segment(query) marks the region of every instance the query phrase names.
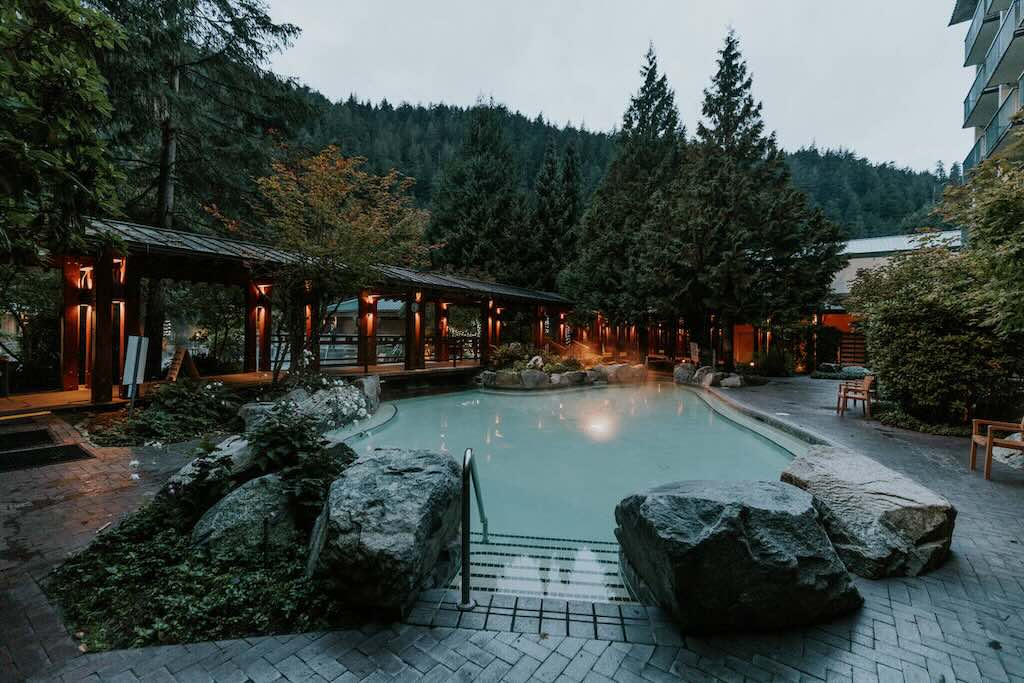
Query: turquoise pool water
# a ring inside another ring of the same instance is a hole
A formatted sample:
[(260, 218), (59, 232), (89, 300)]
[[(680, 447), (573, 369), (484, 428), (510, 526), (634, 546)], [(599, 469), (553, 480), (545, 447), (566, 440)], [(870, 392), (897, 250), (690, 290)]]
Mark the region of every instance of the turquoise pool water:
[(465, 447), (473, 447), (482, 483), (485, 508), (492, 533), (590, 540), (614, 540), (614, 506), (626, 495), (654, 485), (682, 479), (777, 479), (793, 455), (773, 441), (723, 416), (692, 391), (671, 385), (651, 383), (646, 385), (539, 394), (507, 394), (473, 391), (396, 401), (398, 415), (384, 427), (351, 445), (357, 450), (390, 447), (439, 449), (461, 459)]

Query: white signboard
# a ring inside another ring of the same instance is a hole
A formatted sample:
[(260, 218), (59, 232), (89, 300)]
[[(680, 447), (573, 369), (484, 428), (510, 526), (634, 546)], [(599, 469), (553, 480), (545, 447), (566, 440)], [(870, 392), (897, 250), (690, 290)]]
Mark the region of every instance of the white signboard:
[(125, 358), (123, 384), (129, 386), (129, 397), (134, 398), (137, 391), (137, 385), (142, 384), (145, 378), (145, 370), (148, 347), (148, 337), (129, 336), (127, 341)]

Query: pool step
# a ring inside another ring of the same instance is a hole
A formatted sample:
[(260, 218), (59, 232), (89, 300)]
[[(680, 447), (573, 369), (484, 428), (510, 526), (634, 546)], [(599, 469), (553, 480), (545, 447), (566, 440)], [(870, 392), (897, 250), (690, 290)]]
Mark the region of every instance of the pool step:
[[(616, 542), (590, 541), (489, 533), (488, 543), (484, 543), (481, 534), (473, 532), (470, 552), (471, 586), (473, 590), (526, 596), (606, 602), (630, 602), (634, 601), (619, 575), (618, 555), (619, 547)], [(461, 575), (456, 575), (449, 587), (457, 589), (460, 585)]]

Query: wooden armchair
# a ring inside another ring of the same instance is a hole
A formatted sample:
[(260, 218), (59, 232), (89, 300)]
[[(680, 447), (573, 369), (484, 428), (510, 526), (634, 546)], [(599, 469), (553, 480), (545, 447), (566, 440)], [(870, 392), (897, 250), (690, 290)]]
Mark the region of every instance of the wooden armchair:
[(871, 404), (874, 391), (875, 377), (867, 374), (862, 381), (848, 381), (841, 384), (838, 389), (836, 410), (840, 416), (844, 415), (850, 401), (852, 401), (855, 408), (858, 401), (862, 402), (862, 409), (866, 417), (871, 418)]
[(1020, 451), (1024, 451), (1024, 441), (1012, 440), (1006, 437), (1014, 433), (1024, 433), (1024, 419), (1019, 423), (1012, 423), (988, 420), (973, 419), (969, 465), (971, 470), (975, 470), (977, 457), (977, 450), (979, 446), (985, 446), (984, 478), (990, 481), (994, 447), (1002, 447)]

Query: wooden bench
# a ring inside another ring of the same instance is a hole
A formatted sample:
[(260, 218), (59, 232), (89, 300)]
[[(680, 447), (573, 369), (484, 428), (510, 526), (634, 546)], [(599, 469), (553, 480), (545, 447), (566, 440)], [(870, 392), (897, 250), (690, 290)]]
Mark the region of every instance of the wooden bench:
[(984, 478), (990, 481), (993, 456), (993, 450), (996, 446), (1020, 451), (1024, 451), (1024, 441), (1012, 440), (998, 436), (1002, 434), (1008, 436), (1014, 433), (1024, 433), (1024, 419), (1019, 423), (1012, 423), (989, 420), (975, 419), (972, 424), (972, 430), (969, 465), (971, 470), (975, 470), (977, 457), (977, 450), (979, 446), (985, 446)]

